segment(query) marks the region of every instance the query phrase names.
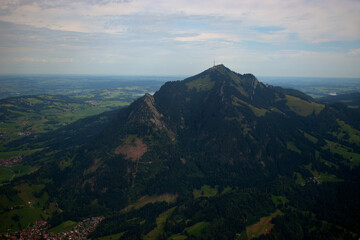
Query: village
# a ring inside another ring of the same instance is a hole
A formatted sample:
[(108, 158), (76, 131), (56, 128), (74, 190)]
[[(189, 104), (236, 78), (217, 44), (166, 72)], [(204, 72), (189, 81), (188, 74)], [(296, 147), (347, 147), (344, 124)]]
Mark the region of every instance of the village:
[(14, 166), (12, 165), (20, 163), (23, 159), (21, 155), (17, 155), (19, 156), (15, 156), (8, 159), (0, 159), (0, 167), (2, 166), (9, 167)]
[(7, 233), (0, 234), (0, 239), (13, 240), (17, 239), (21, 240), (30, 239), (43, 239), (52, 240), (71, 239), (78, 240), (83, 239), (87, 239), (88, 235), (94, 231), (98, 225), (105, 217), (93, 217), (85, 219), (78, 223), (71, 231), (58, 233), (48, 232), (49, 224), (45, 221), (37, 221), (32, 225), (23, 230), (17, 232)]

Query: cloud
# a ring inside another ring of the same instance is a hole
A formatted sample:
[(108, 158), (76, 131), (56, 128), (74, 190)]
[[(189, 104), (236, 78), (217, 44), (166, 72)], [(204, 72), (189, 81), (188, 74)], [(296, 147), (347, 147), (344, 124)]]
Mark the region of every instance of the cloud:
[(348, 52), (349, 55), (357, 56), (360, 55), (360, 48), (356, 49), (353, 49)]
[(69, 63), (74, 62), (74, 59), (72, 58), (54, 58), (48, 59), (42, 58), (24, 57), (20, 58), (16, 58), (12, 59), (14, 61), (12, 62), (21, 63), (25, 62), (38, 63)]
[(70, 63), (74, 62), (74, 59), (72, 58), (54, 58), (50, 59), (50, 62), (55, 63)]
[[(243, 0), (239, 1), (231, 0), (218, 1), (214, 0), (164, 0), (150, 1), (146, 0), (120, 1), (106, 0), (108, 1), (92, 0), (72, 1), (68, 0), (50, 1), (19, 0), (15, 1), (1, 0), (0, 8), (7, 11), (0, 11), (0, 20), (20, 24), (63, 31), (70, 31), (86, 33), (97, 33), (120, 34), (136, 30), (140, 22), (133, 19), (140, 19), (145, 16), (151, 16), (141, 23), (144, 29), (155, 30), (159, 23), (154, 28), (154, 23), (151, 19), (160, 19), (163, 26), (171, 23), (173, 19), (181, 16), (184, 20), (197, 16), (214, 26), (225, 27), (230, 24), (235, 32), (240, 31), (251, 33), (254, 39), (267, 41), (277, 39), (281, 41), (288, 40), (287, 34), (296, 34), (300, 40), (315, 43), (333, 41), (352, 41), (360, 39), (360, 29), (356, 23), (360, 22), (360, 2), (356, 0), (336, 0), (318, 1), (296, 0), (291, 1), (275, 0)], [(254, 27), (260, 29), (281, 29), (282, 34), (276, 34), (272, 31), (255, 34)], [(165, 31), (175, 26), (169, 26)]]
[(209, 33), (200, 33), (200, 34), (192, 36), (178, 37), (175, 38), (176, 41), (187, 42), (193, 42), (211, 40), (234, 41), (238, 41), (240, 40), (236, 38), (227, 34)]
[[(185, 69), (201, 70), (204, 62), (212, 62), (214, 56), (225, 64), (244, 65), (244, 71), (250, 71), (258, 66), (267, 67), (272, 60), (272, 68), (276, 69), (275, 62), (287, 72), (291, 75), (292, 71), (286, 69), (290, 62), (298, 66), (297, 61), (304, 59), (315, 66), (322, 65), (321, 61), (332, 62), (338, 61), (354, 68), (349, 74), (358, 74), (359, 53), (360, 31), (358, 24), (360, 20), (360, 0), (293, 0), (289, 1), (279, 0), (140, 0), (13, 0), (0, 0), (0, 61), (12, 63), (16, 72), (21, 62), (25, 66), (38, 66), (39, 71), (41, 64), (25, 64), (30, 62), (47, 64), (47, 69), (51, 69), (51, 63), (76, 63), (66, 65), (68, 71), (78, 72), (83, 71), (103, 72), (105, 68), (114, 72), (120, 71), (119, 66), (125, 71), (138, 65), (137, 69), (143, 68), (158, 74), (181, 66)], [(170, 68), (159, 68), (163, 64)], [(99, 62), (105, 63), (99, 68)], [(3, 71), (7, 71), (7, 67), (2, 67)]]
[(27, 57), (24, 57), (20, 58), (14, 58), (13, 61), (17, 63), (26, 62), (33, 62), (33, 63), (37, 62), (40, 63), (38, 62), (42, 63), (46, 63), (49, 61), (46, 59), (37, 58)]

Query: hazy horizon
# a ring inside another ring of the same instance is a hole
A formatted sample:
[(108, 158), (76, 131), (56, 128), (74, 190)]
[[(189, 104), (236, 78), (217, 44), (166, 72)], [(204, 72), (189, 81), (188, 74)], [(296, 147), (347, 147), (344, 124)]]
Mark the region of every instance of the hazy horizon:
[[(147, 75), (137, 75), (115, 74), (92, 74), (80, 73), (76, 74), (66, 73), (13, 73), (0, 73), (0, 77), (11, 76), (36, 76), (40, 77), (53, 76), (58, 76), (81, 77), (102, 77), (115, 78), (119, 77), (124, 78), (128, 77), (131, 78), (145, 78), (151, 80), (157, 80), (151, 78), (163, 78), (165, 79), (159, 81), (167, 80), (165, 78), (172, 78), (172, 79), (179, 78), (178, 80), (182, 80), (200, 73), (200, 72), (189, 75), (157, 75), (153, 74)], [(333, 80), (340, 79), (359, 79), (360, 81), (360, 77), (344, 77), (340, 76), (336, 77), (330, 76), (329, 77), (325, 76), (286, 76), (264, 75), (256, 75), (250, 72), (239, 73), (242, 74), (253, 74), (258, 80), (262, 78), (279, 78), (276, 80), (281, 80), (298, 79), (302, 78), (307, 79), (335, 79)], [(120, 79), (123, 80), (128, 80), (126, 79)], [(138, 80), (140, 79), (135, 79)]]

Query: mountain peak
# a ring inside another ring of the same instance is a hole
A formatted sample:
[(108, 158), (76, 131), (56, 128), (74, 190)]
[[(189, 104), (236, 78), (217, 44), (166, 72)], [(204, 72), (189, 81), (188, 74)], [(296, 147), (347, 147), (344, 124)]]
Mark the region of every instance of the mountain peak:
[(152, 98), (154, 96), (150, 95), (152, 94), (146, 93), (144, 95), (145, 98)]
[(140, 122), (146, 124), (153, 125), (155, 128), (160, 129), (165, 128), (164, 124), (161, 119), (162, 118), (162, 114), (157, 109), (154, 97), (151, 94), (147, 93), (145, 95), (134, 102), (134, 106), (132, 107), (128, 117), (129, 121), (136, 122)]
[(224, 66), (226, 65), (220, 64), (216, 65), (215, 64), (212, 68), (220, 70), (221, 69), (229, 69)]
[(228, 72), (232, 72), (231, 70), (224, 65), (222, 64), (217, 64), (219, 65), (215, 65), (207, 70), (205, 72), (207, 71), (224, 73)]
[(215, 81), (219, 79), (223, 79), (226, 75), (233, 74), (237, 74), (228, 68), (223, 65), (224, 64), (220, 64), (212, 67), (194, 76), (185, 79), (185, 82), (190, 82), (199, 78), (209, 77), (212, 81)]

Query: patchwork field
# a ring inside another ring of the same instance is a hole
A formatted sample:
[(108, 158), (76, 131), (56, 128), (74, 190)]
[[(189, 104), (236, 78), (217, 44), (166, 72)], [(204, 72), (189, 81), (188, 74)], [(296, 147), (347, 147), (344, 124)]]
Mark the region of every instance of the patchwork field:
[(210, 225), (210, 223), (208, 222), (201, 222), (194, 224), (195, 225), (189, 227), (185, 229), (185, 232), (189, 235), (196, 238), (199, 238), (204, 235), (207, 229)]
[(98, 238), (95, 240), (116, 240), (120, 239), (123, 234), (124, 236), (124, 232), (122, 233), (120, 233), (111, 235)]
[(0, 232), (9, 231), (7, 230), (15, 231), (22, 228), (26, 228), (29, 224), (40, 220), (44, 220), (48, 219), (51, 214), (57, 211), (55, 204), (49, 201), (49, 197), (47, 193), (43, 191), (45, 185), (30, 185), (23, 183), (24, 184), (16, 185), (15, 190), (19, 192), (15, 195), (6, 194), (2, 194), (0, 198), (0, 212), (1, 216), (0, 223)]
[(176, 201), (177, 195), (169, 194), (161, 194), (163, 195), (148, 196), (144, 196), (140, 198), (137, 202), (128, 206), (124, 209), (123, 210), (124, 212), (128, 211), (132, 209), (138, 209), (150, 203), (163, 202), (171, 203)]
[(200, 188), (202, 189), (194, 189), (193, 191), (193, 195), (195, 199), (201, 197), (211, 197), (215, 196), (218, 192), (218, 191), (217, 187), (213, 188), (212, 187), (208, 185), (205, 185)]
[(351, 148), (338, 143), (335, 143), (331, 141), (327, 140), (327, 145), (326, 145), (322, 148), (330, 150), (332, 153), (336, 153), (342, 156), (347, 160), (344, 162), (352, 167), (355, 166), (358, 166), (360, 163), (360, 154), (355, 152), (353, 152)]
[(72, 221), (68, 220), (69, 221), (66, 221), (57, 226), (54, 227), (48, 230), (49, 232), (58, 233), (63, 232), (67, 232), (73, 229), (73, 227), (77, 225), (77, 222)]
[(261, 218), (260, 221), (246, 228), (246, 234), (249, 240), (255, 238), (259, 237), (259, 236), (268, 234), (274, 226), (271, 222), (271, 220), (277, 216), (282, 214), (283, 213), (279, 210), (276, 211), (269, 216)]
[(164, 230), (164, 225), (166, 220), (172, 213), (175, 209), (177, 207), (174, 207), (160, 214), (158, 218), (156, 218), (156, 221), (157, 227), (151, 231), (145, 236), (144, 235), (144, 240), (152, 240), (159, 239)]
[(304, 116), (308, 116), (313, 113), (318, 114), (325, 106), (322, 104), (320, 104), (312, 102), (308, 102), (299, 98), (293, 96), (287, 95), (286, 96), (287, 104), (292, 111), (293, 111), (299, 115)]

